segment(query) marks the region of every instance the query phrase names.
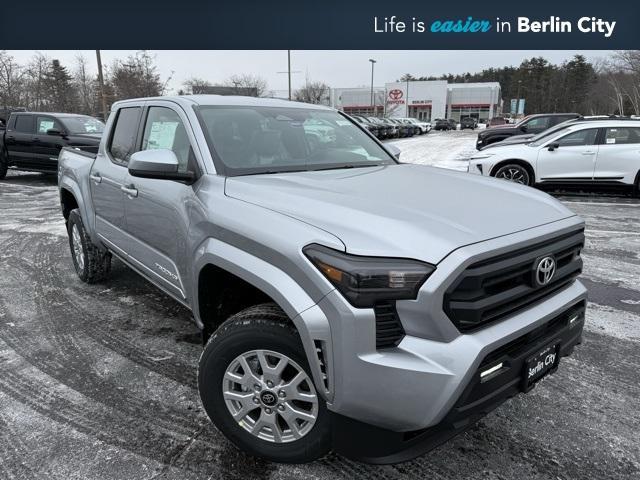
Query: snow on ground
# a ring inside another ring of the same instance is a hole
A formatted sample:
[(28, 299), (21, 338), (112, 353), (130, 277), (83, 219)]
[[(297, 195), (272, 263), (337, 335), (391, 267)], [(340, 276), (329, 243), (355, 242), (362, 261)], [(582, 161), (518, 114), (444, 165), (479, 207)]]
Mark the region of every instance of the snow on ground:
[(392, 140), (387, 142), (396, 145), (402, 152), (400, 158), (401, 162), (429, 165), (437, 167), (463, 171), (467, 171), (468, 159), (476, 150), (475, 145), (477, 135), (476, 131), (464, 130), (466, 131), (432, 131), (426, 135), (415, 136), (407, 139)]

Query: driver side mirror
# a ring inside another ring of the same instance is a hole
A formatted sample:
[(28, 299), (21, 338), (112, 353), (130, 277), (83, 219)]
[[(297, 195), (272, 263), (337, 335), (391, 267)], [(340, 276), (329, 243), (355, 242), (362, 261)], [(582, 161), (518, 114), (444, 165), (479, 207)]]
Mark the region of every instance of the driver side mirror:
[(195, 173), (190, 171), (184, 172), (179, 172), (179, 162), (175, 154), (172, 150), (164, 149), (154, 149), (136, 152), (130, 158), (128, 165), (128, 171), (132, 176), (142, 178), (159, 179), (179, 181), (189, 184), (193, 183), (196, 179)]
[(525, 133), (528, 131), (528, 126), (525, 124), (520, 127), (520, 130)]
[(387, 144), (389, 145), (386, 145), (387, 150), (398, 160), (400, 159), (401, 151), (398, 147), (392, 144)]
[(559, 148), (560, 144), (557, 142), (555, 142), (548, 145), (548, 151), (553, 151)]
[(52, 136), (63, 136), (66, 134), (62, 131), (57, 129), (50, 129), (46, 131), (46, 134)]

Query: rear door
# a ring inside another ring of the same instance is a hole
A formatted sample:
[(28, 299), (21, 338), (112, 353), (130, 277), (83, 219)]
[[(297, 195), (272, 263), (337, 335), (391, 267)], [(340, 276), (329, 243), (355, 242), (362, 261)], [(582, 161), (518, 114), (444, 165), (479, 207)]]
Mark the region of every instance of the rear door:
[(33, 151), (32, 142), (35, 126), (35, 116), (27, 114), (12, 114), (6, 129), (5, 138), (5, 144), (10, 164), (20, 167), (33, 167), (35, 158)]
[(97, 234), (108, 247), (121, 255), (126, 256), (127, 244), (127, 237), (125, 231), (124, 193), (123, 189), (127, 170), (127, 164), (130, 157), (135, 151), (137, 146), (142, 107), (123, 107), (114, 112), (114, 123), (110, 131), (104, 151), (100, 150), (90, 172), (90, 180), (92, 196), (96, 217), (95, 222)]
[[(568, 133), (561, 137), (551, 140), (538, 149), (537, 170), (538, 181), (545, 182), (588, 182), (592, 180), (598, 149), (596, 142), (598, 132), (598, 128), (587, 128)], [(558, 147), (549, 147), (556, 144)]]
[(640, 169), (640, 127), (611, 127), (604, 129), (604, 136), (599, 148), (594, 175), (594, 181), (599, 182), (621, 182), (632, 185)]

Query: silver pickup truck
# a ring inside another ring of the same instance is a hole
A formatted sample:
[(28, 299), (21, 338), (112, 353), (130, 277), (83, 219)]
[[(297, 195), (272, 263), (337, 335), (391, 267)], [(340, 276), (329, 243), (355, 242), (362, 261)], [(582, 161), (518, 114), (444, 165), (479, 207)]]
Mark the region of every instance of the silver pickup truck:
[[(238, 447), (258, 457), (281, 462), (306, 462), (332, 451), (373, 464), (399, 462), (418, 456), (469, 427), (508, 398), (531, 389), (581, 342), (587, 292), (578, 280), (584, 237), (583, 221), (546, 194), (510, 182), (398, 162), (394, 148), (382, 144), (349, 117), (326, 107), (269, 99), (209, 96), (187, 96), (129, 100), (114, 104), (97, 155), (66, 148), (59, 158), (59, 183), (62, 212), (67, 223), (73, 263), (80, 279), (88, 283), (106, 280), (114, 256), (191, 310), (206, 343), (199, 364), (199, 390), (204, 408), (217, 427)], [(538, 415), (554, 414), (541, 402)]]

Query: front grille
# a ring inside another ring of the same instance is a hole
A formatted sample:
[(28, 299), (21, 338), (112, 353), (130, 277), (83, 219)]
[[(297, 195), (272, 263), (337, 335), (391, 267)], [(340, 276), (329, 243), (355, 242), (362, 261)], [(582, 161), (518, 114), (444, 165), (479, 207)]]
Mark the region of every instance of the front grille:
[(405, 335), (404, 330), (400, 321), (396, 310), (395, 303), (387, 302), (376, 304), (374, 308), (376, 323), (376, 349), (388, 348), (397, 346)]
[[(574, 280), (582, 272), (582, 261), (579, 255), (584, 245), (584, 228), (524, 248), (471, 264), (453, 283), (445, 293), (443, 307), (446, 314), (461, 332), (469, 332), (512, 315), (560, 290)], [(548, 255), (554, 256), (556, 263), (556, 272), (549, 284), (539, 287), (534, 280), (534, 273), (537, 260)]]

